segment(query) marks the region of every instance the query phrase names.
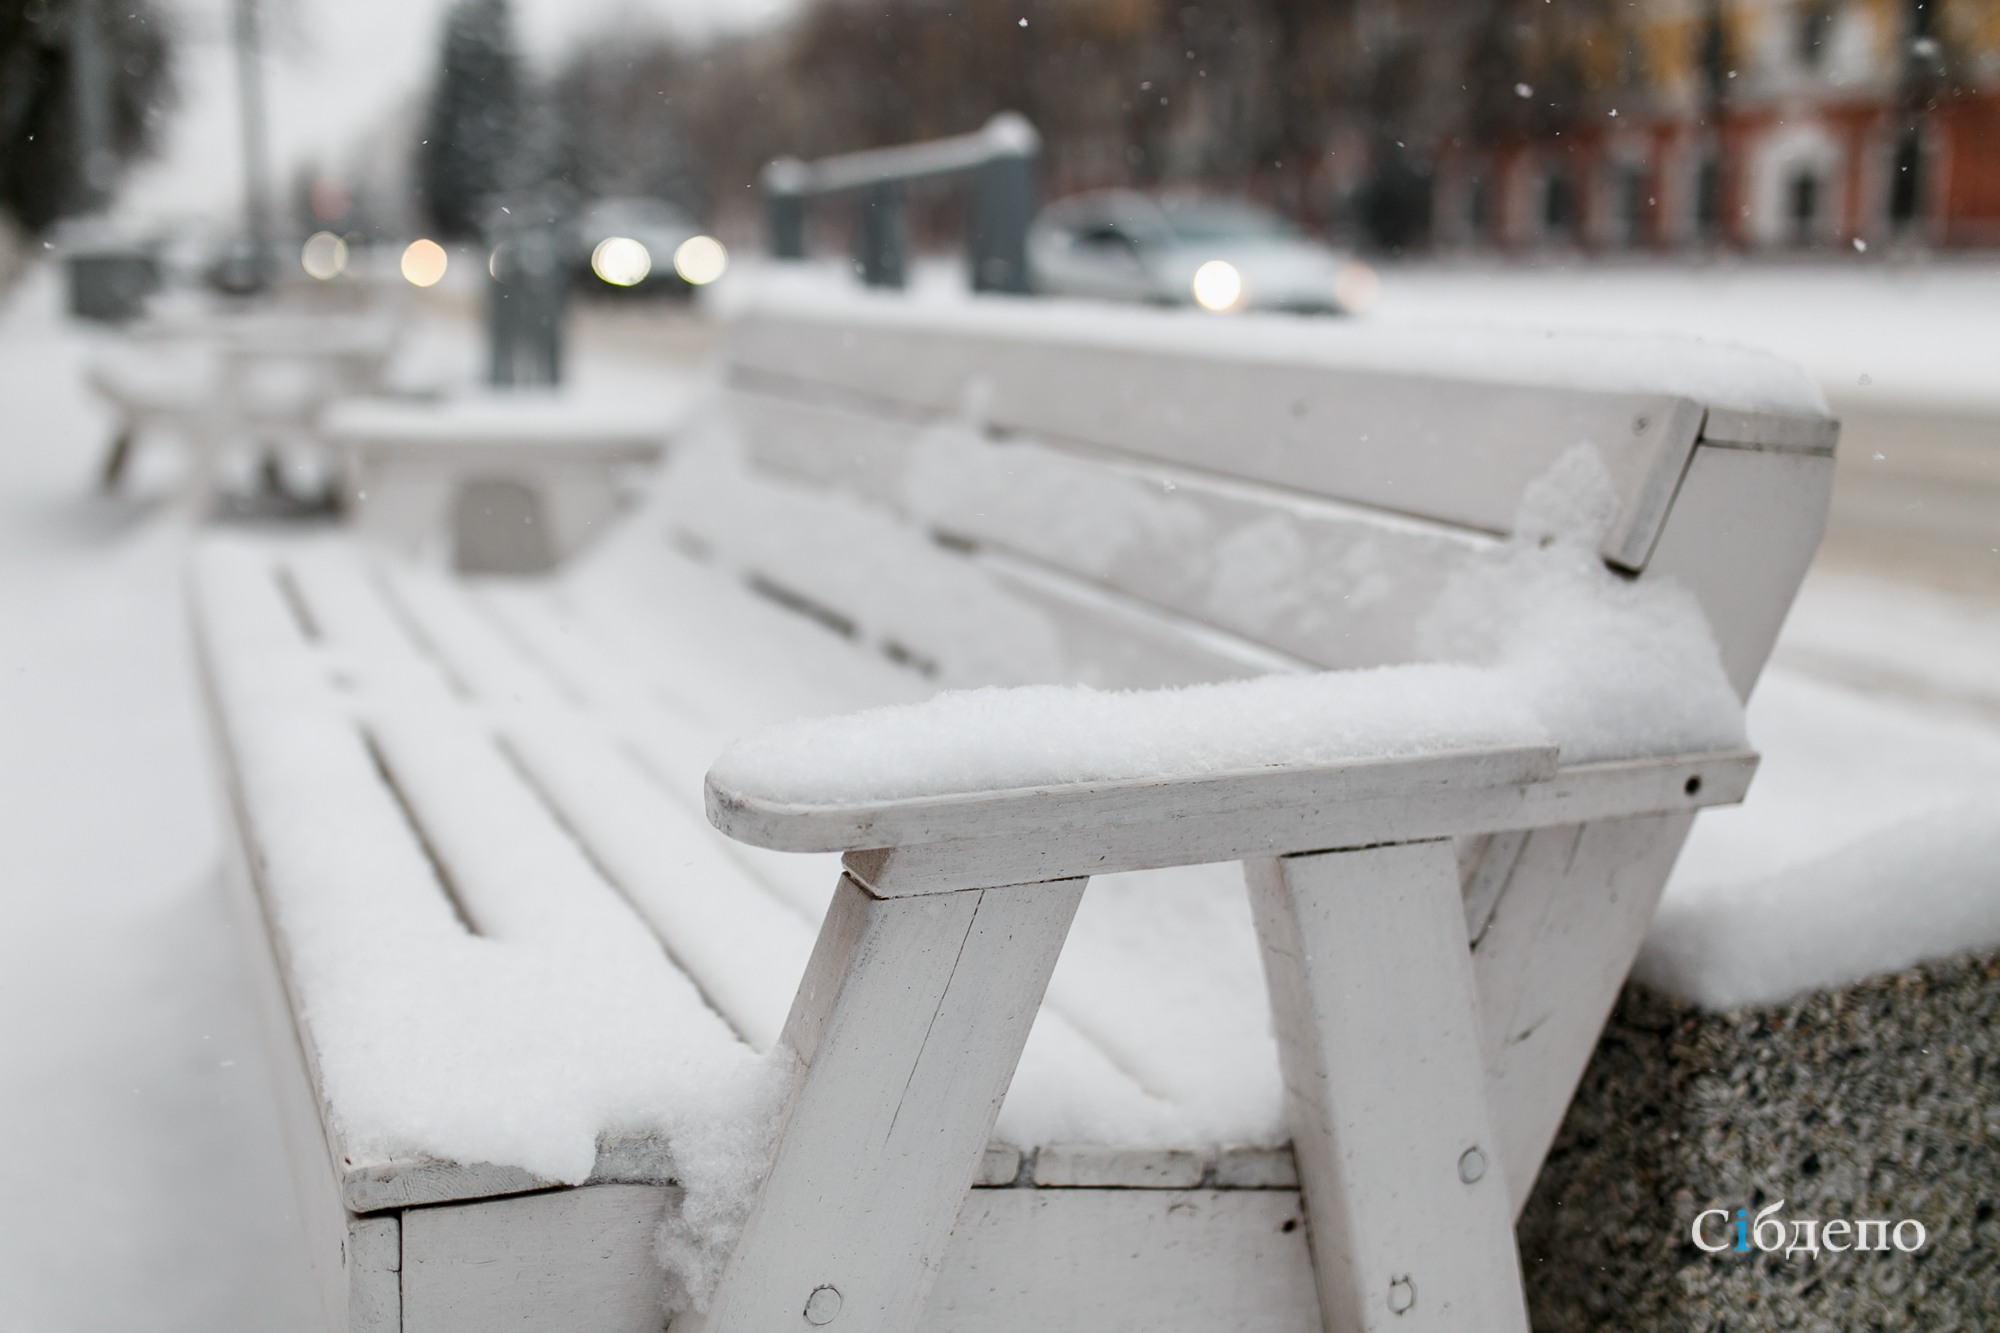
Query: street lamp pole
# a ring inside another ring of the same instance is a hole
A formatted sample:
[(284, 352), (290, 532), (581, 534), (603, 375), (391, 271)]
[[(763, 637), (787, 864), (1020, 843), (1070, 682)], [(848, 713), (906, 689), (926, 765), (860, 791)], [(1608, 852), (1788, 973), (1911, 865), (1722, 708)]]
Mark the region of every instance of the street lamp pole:
[(111, 148), (109, 88), (97, 0), (71, 0), (69, 34), (70, 82), (77, 133), (78, 201), (83, 212), (94, 212), (106, 201), (115, 173), (115, 160)]

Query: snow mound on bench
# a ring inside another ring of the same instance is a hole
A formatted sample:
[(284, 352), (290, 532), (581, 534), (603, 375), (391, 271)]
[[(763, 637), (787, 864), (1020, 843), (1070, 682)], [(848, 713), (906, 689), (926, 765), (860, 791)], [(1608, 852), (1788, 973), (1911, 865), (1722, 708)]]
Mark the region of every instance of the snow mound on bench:
[(851, 803), (1069, 784), (1190, 777), (1274, 766), (1305, 766), (1493, 747), (1557, 744), (1565, 764), (1743, 746), (1743, 715), (1693, 595), (1671, 582), (1630, 583), (1607, 570), (1594, 551), (1618, 505), (1608, 473), (1594, 449), (1578, 445), (1526, 493), (1513, 538), (1453, 579), (1419, 629), (1425, 663), (1143, 691), (1101, 691), (1078, 685), (949, 691), (930, 701), (772, 727), (729, 746), (710, 773), (717, 785), (780, 803)]

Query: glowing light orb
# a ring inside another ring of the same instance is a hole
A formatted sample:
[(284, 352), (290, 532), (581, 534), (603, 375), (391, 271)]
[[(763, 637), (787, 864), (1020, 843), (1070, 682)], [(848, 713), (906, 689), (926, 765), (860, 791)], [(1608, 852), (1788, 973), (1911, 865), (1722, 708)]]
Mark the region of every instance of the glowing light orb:
[(1356, 314), (1363, 313), (1374, 304), (1380, 289), (1380, 279), (1373, 269), (1359, 262), (1351, 262), (1341, 269), (1334, 282), (1335, 299), (1343, 311)]
[(675, 271), (691, 285), (702, 286), (713, 282), (723, 275), (728, 265), (727, 252), (720, 242), (706, 235), (698, 235), (683, 242), (676, 250), (674, 256)]
[(646, 246), (637, 240), (625, 237), (610, 237), (599, 242), (592, 252), (591, 269), (602, 280), (614, 286), (631, 287), (644, 280), (652, 270), (652, 257)]
[(415, 286), (426, 288), (434, 285), (442, 279), (448, 266), (448, 254), (441, 245), (429, 239), (419, 239), (410, 243), (401, 256), (400, 270), (404, 278)]
[(338, 276), (344, 272), (349, 258), (348, 246), (341, 237), (329, 231), (319, 231), (309, 237), (302, 248), (301, 261), (304, 270), (313, 278), (324, 281)]
[(1203, 264), (1197, 269), (1192, 282), (1192, 291), (1195, 301), (1204, 308), (1213, 311), (1223, 311), (1235, 307), (1243, 296), (1243, 285), (1241, 275), (1233, 265), (1221, 260), (1212, 260)]

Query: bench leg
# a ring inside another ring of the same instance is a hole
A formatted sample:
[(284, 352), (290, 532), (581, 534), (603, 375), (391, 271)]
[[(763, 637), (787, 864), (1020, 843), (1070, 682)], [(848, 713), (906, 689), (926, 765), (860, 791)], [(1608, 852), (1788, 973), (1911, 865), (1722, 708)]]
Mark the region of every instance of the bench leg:
[(1325, 1328), (1331, 1333), (1365, 1330), (1479, 1330), (1483, 1333), (1526, 1333), (1527, 1324), (1509, 1200), (1486, 1104), (1474, 983), (1453, 846), (1445, 840), (1246, 862), (1246, 875), (1266, 966)]
[(117, 491), (133, 451), (136, 428), (129, 422), (122, 422), (100, 470), (99, 490), (108, 493)]
[(907, 1333), (915, 1328), (1085, 885), (1082, 879), (888, 899), (877, 898), (850, 875), (843, 875), (782, 1037), (804, 1066), (789, 1102), (775, 1157), (706, 1315), (677, 1318), (673, 1333), (757, 1333), (835, 1323), (834, 1333)]

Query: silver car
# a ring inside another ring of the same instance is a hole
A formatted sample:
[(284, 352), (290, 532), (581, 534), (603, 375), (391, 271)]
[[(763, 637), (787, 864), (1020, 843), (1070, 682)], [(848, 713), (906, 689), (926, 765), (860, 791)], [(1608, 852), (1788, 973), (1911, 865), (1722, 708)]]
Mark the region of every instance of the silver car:
[(1073, 196), (1049, 205), (1034, 221), (1027, 245), (1036, 290), (1047, 294), (1160, 304), (1195, 305), (1212, 310), (1270, 309), (1318, 313), (1356, 313), (1372, 302), (1379, 281), (1368, 267), (1303, 235), (1291, 222), (1268, 210), (1239, 200), (1158, 200), (1130, 190), (1101, 190)]

